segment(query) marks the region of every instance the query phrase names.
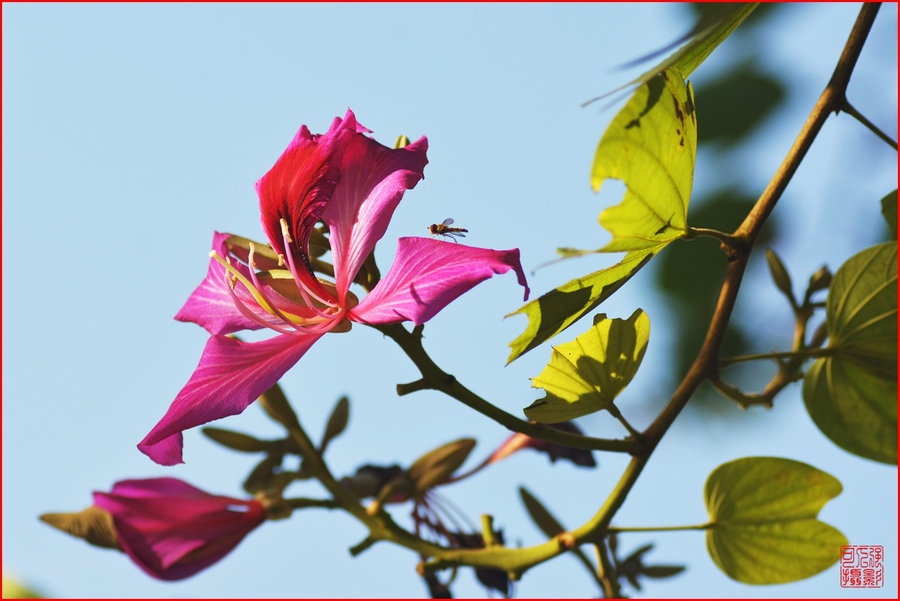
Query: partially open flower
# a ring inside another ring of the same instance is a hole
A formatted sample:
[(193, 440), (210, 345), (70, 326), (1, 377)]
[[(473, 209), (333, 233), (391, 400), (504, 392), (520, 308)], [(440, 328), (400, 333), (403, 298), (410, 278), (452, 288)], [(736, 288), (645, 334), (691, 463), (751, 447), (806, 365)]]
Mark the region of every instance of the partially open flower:
[(266, 520), (267, 511), (259, 500), (242, 500), (224, 496), (212, 495), (174, 478), (118, 481), (109, 493), (94, 492), (95, 506), (109, 513), (112, 517), (119, 545), (138, 566), (151, 576), (164, 580), (177, 580), (189, 577), (218, 561), (235, 548), (246, 535)]

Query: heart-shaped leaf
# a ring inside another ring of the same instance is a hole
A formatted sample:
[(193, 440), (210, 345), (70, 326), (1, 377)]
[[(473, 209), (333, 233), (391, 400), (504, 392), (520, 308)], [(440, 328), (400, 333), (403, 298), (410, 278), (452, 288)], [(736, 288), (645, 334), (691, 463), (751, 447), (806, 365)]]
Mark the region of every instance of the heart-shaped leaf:
[(748, 457), (729, 462), (718, 467), (710, 474), (705, 487), (705, 503), (711, 519), (707, 533), (708, 550), (715, 564), (732, 579), (749, 584), (776, 584), (796, 581), (812, 576), (826, 569), (838, 561), (842, 545), (848, 544), (846, 537), (833, 527), (817, 520), (818, 513), (827, 501), (838, 495), (843, 487), (833, 476), (806, 464), (786, 459), (770, 457)]
[(527, 418), (544, 423), (554, 423), (568, 420), (604, 409), (618, 413), (612, 402), (631, 380), (640, 366), (649, 338), (650, 322), (646, 314), (638, 308), (627, 320), (606, 318), (605, 314), (598, 315), (592, 328), (572, 341), (553, 348), (550, 361), (538, 377), (532, 379), (534, 387), (545, 389), (546, 395), (525, 409)]
[(819, 429), (837, 445), (854, 454), (889, 464), (897, 464), (897, 242), (889, 242), (869, 248), (850, 258), (834, 275), (826, 305), (826, 321), (829, 333), (829, 355), (817, 360), (805, 374), (803, 396), (808, 413)]

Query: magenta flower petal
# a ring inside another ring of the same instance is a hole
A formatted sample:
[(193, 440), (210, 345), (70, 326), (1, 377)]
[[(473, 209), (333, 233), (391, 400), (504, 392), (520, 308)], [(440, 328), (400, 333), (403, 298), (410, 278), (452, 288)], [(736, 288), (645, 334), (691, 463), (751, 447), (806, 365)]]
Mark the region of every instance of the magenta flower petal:
[(479, 283), (493, 276), (513, 270), (518, 275), (518, 281), (525, 289), (525, 296), (527, 300), (529, 291), (520, 262), (518, 249), (498, 251), (420, 237), (407, 237), (399, 239), (396, 257), (389, 271), (373, 290), (352, 310), (350, 318), (361, 323), (376, 324), (396, 323), (408, 320), (418, 325), (426, 322), (452, 301)]
[(94, 504), (112, 515), (119, 542), (122, 548), (135, 563), (151, 576), (165, 580), (177, 580), (191, 576), (219, 560), (232, 550), (246, 535), (266, 520), (266, 511), (259, 501), (212, 495), (174, 478), (140, 479), (116, 483), (110, 493), (94, 492)]
[(199, 364), (192, 376), (173, 402), (165, 415), (137, 447), (157, 463), (164, 465), (183, 463), (181, 433), (185, 430), (211, 421), (240, 413), (280, 379), (305, 353), (320, 336), (319, 334), (280, 335), (268, 340), (250, 343), (223, 336), (212, 336), (207, 343)]
[[(340, 158), (348, 142), (356, 135), (369, 131), (357, 123), (354, 114), (349, 109), (344, 119), (336, 117), (327, 133), (314, 136), (304, 124), (275, 164), (255, 185), (260, 203), (261, 221), (270, 243), (277, 253), (285, 255), (290, 252), (300, 268), (299, 275), (311, 289), (322, 292), (320, 285), (312, 274), (307, 253), (308, 241), (312, 230), (342, 177), (340, 170)], [(285, 247), (280, 223), (283, 218), (287, 222), (293, 242), (289, 249)]]
[[(244, 316), (236, 307), (226, 279), (226, 268), (214, 259), (210, 259), (207, 276), (195, 290), (175, 317), (176, 320), (195, 323), (203, 327), (211, 334), (227, 334), (246, 329), (255, 330), (263, 327), (256, 322)], [(225, 242), (231, 235), (215, 232), (212, 247), (222, 258), (228, 256)], [(260, 315), (266, 315), (261, 310)], [(238, 288), (239, 293), (244, 289)]]
[(329, 227), (336, 282), (339, 295), (345, 294), (362, 265), (386, 231), (393, 213), (406, 190), (411, 189), (423, 178), (428, 144), (425, 136), (401, 149), (391, 149), (362, 134), (356, 134), (348, 143), (342, 155), (340, 184), (335, 188), (332, 199), (325, 208), (322, 217)]

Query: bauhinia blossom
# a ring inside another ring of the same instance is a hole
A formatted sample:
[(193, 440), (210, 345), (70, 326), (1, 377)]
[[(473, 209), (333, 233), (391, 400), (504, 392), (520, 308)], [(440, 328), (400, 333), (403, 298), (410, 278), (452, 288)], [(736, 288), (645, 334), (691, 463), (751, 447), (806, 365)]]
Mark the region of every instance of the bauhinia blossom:
[[(162, 419), (137, 447), (160, 465), (182, 464), (183, 430), (241, 412), (285, 374), (321, 336), (329, 332), (349, 330), (351, 322), (380, 325), (404, 322), (425, 323), (457, 297), (491, 276), (513, 270), (529, 296), (517, 249), (498, 251), (422, 237), (400, 237), (394, 262), (386, 275), (360, 302), (349, 288), (385, 231), (403, 194), (425, 176), (427, 138), (394, 150), (374, 141), (349, 109), (344, 119), (336, 118), (327, 133), (312, 135), (304, 125), (270, 171), (257, 182), (262, 224), (271, 248), (225, 234), (215, 233), (208, 274), (175, 318), (201, 324), (211, 335), (195, 372)], [(320, 220), (327, 224), (335, 282), (327, 282), (314, 276), (309, 243), (315, 224)], [(263, 328), (271, 329), (278, 335), (258, 342), (242, 342), (226, 334)]]
[(267, 511), (259, 500), (243, 500), (209, 494), (173, 477), (140, 480), (128, 480), (116, 483), (110, 493), (94, 492), (94, 505), (111, 514), (119, 546), (138, 566), (151, 576), (164, 580), (177, 580), (189, 577), (218, 561), (235, 548), (246, 535), (266, 520)]

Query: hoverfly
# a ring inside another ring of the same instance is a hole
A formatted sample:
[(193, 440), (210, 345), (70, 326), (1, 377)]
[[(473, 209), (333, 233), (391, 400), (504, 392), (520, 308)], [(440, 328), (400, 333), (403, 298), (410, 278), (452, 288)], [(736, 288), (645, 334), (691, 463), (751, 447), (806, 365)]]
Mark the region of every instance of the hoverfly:
[(456, 242), (456, 237), (465, 237), (465, 233), (469, 230), (462, 228), (454, 227), (450, 227), (454, 222), (453, 218), (448, 218), (439, 224), (432, 224), (427, 228), (432, 235), (437, 235), (447, 237)]

